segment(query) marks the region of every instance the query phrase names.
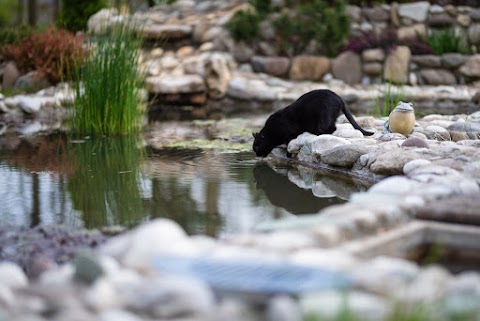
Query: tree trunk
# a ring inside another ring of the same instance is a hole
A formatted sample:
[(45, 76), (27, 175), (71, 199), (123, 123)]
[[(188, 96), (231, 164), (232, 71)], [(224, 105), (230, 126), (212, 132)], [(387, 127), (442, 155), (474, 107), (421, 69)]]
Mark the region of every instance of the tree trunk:
[(37, 24), (37, 1), (35, 0), (28, 0), (28, 21), (29, 25), (34, 26)]
[(17, 26), (22, 25), (24, 21), (24, 18), (23, 13), (24, 13), (23, 9), (24, 7), (23, 0), (19, 0), (18, 3), (17, 9), (17, 13), (16, 22)]
[(55, 23), (59, 17), (60, 12), (61, 0), (54, 0), (54, 6), (53, 17)]

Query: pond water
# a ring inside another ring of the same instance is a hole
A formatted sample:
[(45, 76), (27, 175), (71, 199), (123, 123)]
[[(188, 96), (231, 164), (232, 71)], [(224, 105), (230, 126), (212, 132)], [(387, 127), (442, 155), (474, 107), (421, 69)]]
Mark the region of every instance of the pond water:
[[(347, 193), (338, 197), (331, 193), (315, 193), (310, 189), (301, 188), (292, 182), (296, 172), (285, 165), (271, 165), (256, 158), (252, 151), (234, 152), (221, 149), (162, 148), (144, 147), (141, 139), (133, 137), (74, 140), (62, 133), (22, 138), (18, 136), (0, 138), (0, 219), (3, 224), (32, 227), (43, 224), (63, 224), (76, 227), (105, 228), (118, 226), (129, 227), (153, 218), (166, 217), (175, 220), (190, 234), (204, 234), (217, 237), (230, 233), (250, 231), (258, 224), (266, 221), (290, 216), (316, 213), (324, 207), (345, 201), (349, 193), (359, 189), (347, 181)], [(325, 175), (324, 185), (337, 181)]]

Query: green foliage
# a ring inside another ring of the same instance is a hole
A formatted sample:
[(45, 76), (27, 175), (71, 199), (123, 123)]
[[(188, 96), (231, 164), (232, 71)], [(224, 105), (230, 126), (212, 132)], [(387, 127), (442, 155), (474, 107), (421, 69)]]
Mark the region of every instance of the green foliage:
[[(272, 23), (276, 33), (276, 44), (282, 54), (292, 55), (302, 53), (313, 39), (320, 49), (319, 53), (334, 56), (345, 45), (348, 36), (350, 23), (346, 8), (345, 0), (336, 1), (332, 6), (331, 1), (323, 0), (303, 1), (299, 0), (291, 0), (286, 2), (286, 11), (274, 16)], [(272, 5), (271, 0), (249, 0), (250, 4), (254, 7), (255, 11), (238, 11), (226, 25), (234, 40), (252, 43), (260, 38), (260, 21), (269, 18), (268, 14), (272, 12)]]
[(289, 4), (291, 10), (278, 16), (274, 22), (274, 26), (279, 40), (279, 45), (281, 49), (289, 48), (291, 54), (297, 54), (303, 52), (312, 39), (318, 43), (320, 53), (330, 56), (335, 56), (338, 52), (346, 43), (350, 27), (350, 23), (348, 15), (346, 11), (346, 5), (345, 0), (335, 1), (335, 5), (331, 5), (329, 1), (323, 0), (315, 0), (311, 1), (290, 1)]
[(249, 2), (255, 9), (258, 14), (263, 17), (265, 16), (272, 11), (272, 5), (271, 0), (249, 0)]
[(282, 54), (292, 55), (300, 53), (304, 50), (307, 44), (301, 36), (301, 32), (302, 30), (301, 25), (295, 17), (290, 13), (282, 13), (273, 21), (273, 25), (276, 31), (279, 48)]
[(254, 42), (260, 38), (260, 29), (259, 25), (261, 21), (261, 17), (257, 13), (250, 11), (242, 11), (244, 10), (236, 12), (236, 13), (227, 24), (226, 26), (231, 35), (235, 41), (239, 41)]
[(21, 25), (16, 27), (10, 27), (0, 28), (0, 47), (7, 45), (19, 45), (26, 37), (31, 35), (34, 30), (29, 26), (25, 25)]
[(468, 54), (469, 52), (468, 46), (464, 35), (457, 34), (453, 28), (446, 29), (432, 30), (430, 34), (426, 37), (426, 41), (432, 50), (434, 54), (439, 55), (446, 53), (457, 53)]
[(7, 26), (12, 25), (12, 13), (16, 12), (19, 5), (19, 1), (15, 0), (3, 0), (1, 1), (0, 10), (0, 29), (3, 27)]
[(76, 31), (85, 30), (87, 26), (87, 22), (89, 17), (101, 9), (106, 7), (106, 4), (104, 0), (62, 0), (62, 3), (60, 15), (56, 25), (58, 25), (69, 30), (76, 32)]
[(112, 29), (97, 38), (95, 43), (90, 42), (89, 47), (90, 54), (82, 65), (77, 66), (75, 71), (76, 91), (74, 126), (74, 132), (84, 135), (96, 134), (105, 135), (136, 132), (141, 129), (143, 112), (141, 108), (141, 98), (140, 91), (142, 83), (142, 79), (137, 66), (142, 41), (140, 36), (130, 24), (119, 24)]
[(385, 86), (385, 90), (383, 98), (383, 105), (380, 103), (381, 97), (378, 98), (375, 110), (375, 114), (378, 116), (385, 116), (383, 117), (389, 116), (390, 112), (397, 106), (400, 101), (405, 101), (405, 94), (403, 90), (395, 86), (389, 81)]

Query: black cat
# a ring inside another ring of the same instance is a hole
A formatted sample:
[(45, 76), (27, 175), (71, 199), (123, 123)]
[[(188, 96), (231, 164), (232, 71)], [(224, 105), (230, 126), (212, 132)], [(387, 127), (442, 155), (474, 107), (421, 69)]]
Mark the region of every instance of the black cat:
[(265, 157), (277, 146), (283, 144), (288, 144), (288, 142), (304, 132), (308, 132), (316, 135), (333, 133), (336, 129), (336, 120), (342, 111), (350, 123), (364, 135), (369, 136), (374, 134), (363, 130), (354, 119), (351, 113), (340, 96), (329, 90), (323, 89), (318, 90), (314, 90), (303, 95), (290, 105), (272, 114), (267, 120), (262, 130), (258, 133), (252, 133), (254, 138), (253, 149), (257, 156), (261, 157)]

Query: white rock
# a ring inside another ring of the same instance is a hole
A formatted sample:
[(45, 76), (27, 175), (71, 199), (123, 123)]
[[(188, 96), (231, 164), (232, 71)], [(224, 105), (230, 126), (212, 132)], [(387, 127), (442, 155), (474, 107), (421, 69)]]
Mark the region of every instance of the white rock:
[(16, 264), (8, 261), (0, 262), (0, 285), (6, 286), (6, 287), (15, 289), (16, 288), (22, 288), (28, 286), (28, 278), (20, 267)]
[(114, 285), (105, 278), (101, 278), (96, 280), (93, 284), (87, 291), (85, 295), (85, 302), (88, 307), (93, 310), (97, 312), (105, 311), (121, 307), (121, 303), (120, 298)]
[(344, 138), (362, 138), (364, 137), (362, 133), (358, 130), (353, 128), (337, 128), (337, 130), (331, 134), (334, 136)]
[(401, 299), (412, 304), (418, 304), (423, 303), (427, 304), (436, 302), (439, 300), (444, 298), (447, 292), (447, 287), (451, 278), (450, 274), (445, 269), (438, 266), (429, 266), (429, 267), (422, 269), (418, 274), (415, 280), (401, 293), (399, 292)]
[(335, 319), (340, 313), (346, 309), (354, 316), (361, 316), (363, 319), (371, 321), (380, 321), (385, 319), (389, 311), (386, 300), (374, 295), (356, 291), (351, 292), (346, 294), (339, 291), (327, 291), (319, 294), (311, 294), (303, 295), (300, 299), (300, 304), (302, 311), (303, 317), (315, 315), (320, 318), (322, 317), (328, 320)]
[(390, 177), (387, 177), (371, 187), (368, 191), (368, 193), (394, 195), (407, 195), (415, 192), (424, 187), (424, 185), (418, 182), (410, 180), (406, 177), (400, 176), (394, 176)]
[(451, 139), (449, 131), (445, 128), (440, 126), (432, 125), (431, 126), (427, 126), (425, 129), (425, 135), (430, 139), (435, 139), (441, 141), (450, 141)]
[(199, 254), (194, 244), (188, 237), (182, 228), (176, 223), (168, 219), (156, 219), (147, 223), (143, 224), (131, 231), (111, 239), (100, 248), (102, 253), (112, 256), (127, 266), (145, 270), (150, 269), (152, 260), (155, 256), (164, 255), (194, 255)]
[(236, 77), (235, 74), (228, 84), (228, 90), (227, 95), (233, 98), (244, 100), (273, 101), (278, 99), (279, 93), (285, 90), (284, 88), (280, 88), (272, 87), (268, 86), (263, 80), (257, 79), (248, 79), (240, 77)]
[(269, 300), (266, 310), (266, 316), (268, 321), (302, 321), (301, 312), (298, 303), (292, 297), (284, 295), (280, 295), (282, 296), (277, 296)]
[(419, 271), (418, 266), (412, 262), (396, 258), (380, 256), (365, 262), (356, 268), (352, 273), (355, 283), (359, 285), (360, 287), (376, 293), (380, 293), (384, 295), (394, 295), (399, 288), (403, 288), (411, 282), (416, 276)]
[(278, 231), (258, 236), (256, 246), (264, 249), (277, 251), (284, 252), (288, 252), (311, 246), (313, 246), (315, 243), (310, 234), (303, 231)]
[(201, 93), (206, 90), (206, 86), (204, 81), (202, 77), (198, 75), (170, 75), (168, 76), (157, 76), (147, 77), (146, 82), (146, 87), (148, 91), (153, 93), (160, 94), (178, 94)]
[(11, 288), (5, 285), (1, 284), (0, 285), (0, 306), (3, 307), (9, 307), (13, 305), (15, 301), (15, 296)]
[(450, 283), (448, 289), (449, 293), (459, 293), (467, 295), (472, 296), (478, 300), (480, 300), (480, 274), (473, 272), (463, 272), (455, 277)]
[(38, 282), (44, 285), (54, 285), (52, 286), (66, 284), (72, 282), (75, 271), (73, 265), (69, 264), (65, 264), (56, 269), (48, 270), (40, 275)]
[(48, 97), (28, 95), (16, 95), (18, 96), (11, 97), (5, 100), (6, 107), (13, 108), (17, 107), (26, 113), (32, 114), (37, 112), (44, 107), (49, 106), (55, 106), (55, 97)]
[(287, 150), (290, 153), (298, 153), (303, 146), (312, 142), (317, 136), (307, 132), (301, 134), (296, 138), (292, 140), (288, 143)]
[(335, 147), (344, 145), (351, 144), (348, 140), (340, 137), (336, 137), (331, 135), (321, 135), (316, 137), (314, 141), (310, 144), (312, 144), (312, 150), (313, 154), (318, 156), (322, 154), (322, 153)]
[(102, 321), (141, 321), (145, 319), (141, 318), (134, 314), (127, 311), (121, 310), (110, 310), (103, 312), (99, 315), (97, 320)]
[(130, 284), (118, 289), (126, 308), (136, 311), (141, 311), (150, 315), (155, 318), (163, 319), (167, 319), (180, 316), (189, 317), (194, 317), (199, 314), (206, 313), (214, 308), (215, 301), (213, 294), (208, 286), (198, 280), (187, 278), (181, 278), (170, 275), (165, 275), (162, 277), (157, 277), (145, 279), (139, 284)]
[(292, 254), (289, 259), (293, 263), (307, 266), (323, 268), (332, 270), (337, 271), (349, 271), (353, 270), (358, 262), (356, 258), (349, 254), (343, 251), (330, 249), (310, 248), (304, 248)]
[(426, 1), (421, 1), (412, 3), (404, 4), (400, 4), (399, 6), (398, 13), (400, 17), (407, 18), (413, 20), (417, 22), (423, 22), (426, 20), (428, 12), (430, 5), (430, 3)]
[(102, 9), (93, 15), (88, 19), (87, 25), (89, 32), (94, 33), (98, 33), (102, 31), (107, 27), (110, 25), (112, 19), (119, 14), (117, 9), (113, 8), (109, 8), (111, 9)]
[(403, 172), (405, 175), (409, 175), (412, 171), (419, 167), (427, 166), (431, 164), (431, 161), (423, 159), (417, 159), (409, 162), (404, 165)]

